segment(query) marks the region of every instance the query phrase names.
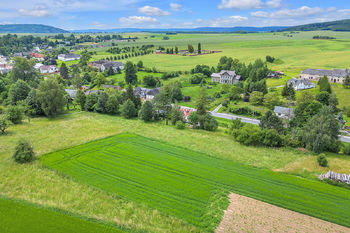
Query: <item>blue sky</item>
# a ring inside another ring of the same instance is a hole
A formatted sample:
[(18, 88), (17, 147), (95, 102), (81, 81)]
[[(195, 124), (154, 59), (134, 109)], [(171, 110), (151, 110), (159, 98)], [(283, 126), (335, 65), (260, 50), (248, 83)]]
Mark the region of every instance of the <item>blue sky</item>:
[(152, 1), (140, 0), (0, 0), (0, 24), (19, 23), (37, 23), (50, 25), (66, 29), (92, 29), (136, 27), (141, 28), (188, 28), (208, 26), (215, 27), (254, 26), (288, 26), (350, 18), (350, 0), (344, 0), (230, 0), (156, 0)]

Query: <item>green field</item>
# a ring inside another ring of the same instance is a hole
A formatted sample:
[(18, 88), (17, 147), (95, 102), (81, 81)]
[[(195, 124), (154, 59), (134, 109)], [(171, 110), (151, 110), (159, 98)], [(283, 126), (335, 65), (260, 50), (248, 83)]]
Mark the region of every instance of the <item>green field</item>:
[[(246, 166), (229, 161), (210, 157), (204, 154), (132, 134), (121, 134), (60, 151), (51, 153), (40, 159), (47, 166), (71, 176), (80, 181), (113, 193), (128, 200), (143, 203), (150, 207), (165, 213), (182, 219), (198, 227), (214, 230), (220, 219), (217, 212), (210, 209), (212, 197), (218, 193), (226, 194), (230, 191), (257, 199), (349, 227), (350, 197), (347, 190), (320, 183), (270, 171)], [(226, 208), (223, 204), (220, 208)]]
[(95, 221), (88, 220), (85, 218), (74, 216), (66, 212), (45, 208), (30, 204), (25, 202), (6, 199), (0, 197), (0, 232), (13, 233), (25, 232), (28, 233), (48, 233), (46, 232), (55, 233), (94, 233), (98, 232), (103, 233), (120, 233), (125, 231), (120, 230), (115, 227), (102, 224)]

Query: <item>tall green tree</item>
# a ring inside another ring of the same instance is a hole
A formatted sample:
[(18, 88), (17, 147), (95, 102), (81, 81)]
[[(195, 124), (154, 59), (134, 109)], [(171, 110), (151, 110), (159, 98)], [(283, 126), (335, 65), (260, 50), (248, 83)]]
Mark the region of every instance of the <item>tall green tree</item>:
[(188, 45), (188, 52), (190, 53), (194, 53), (194, 49), (192, 45)]
[(328, 106), (324, 106), (317, 115), (309, 119), (303, 131), (302, 141), (306, 146), (310, 150), (316, 153), (320, 153), (324, 151), (334, 150), (334, 146), (338, 144), (337, 142), (339, 133), (339, 125), (338, 121), (333, 114), (332, 108)]
[(260, 124), (259, 126), (263, 129), (275, 129), (277, 132), (282, 133), (284, 130), (283, 123), (281, 119), (275, 115), (272, 111), (268, 111), (261, 119)]
[(147, 122), (152, 121), (154, 114), (153, 104), (149, 101), (146, 101), (142, 106), (140, 112), (140, 117), (143, 121)]
[(86, 97), (84, 93), (81, 89), (79, 89), (76, 94), (75, 98), (74, 99), (75, 104), (79, 105), (82, 111), (83, 110), (84, 110), (85, 105)]
[(161, 90), (159, 94), (155, 96), (154, 100), (155, 104), (155, 107), (158, 113), (161, 114), (166, 121), (166, 125), (168, 125), (169, 114), (172, 107), (171, 106), (172, 101), (170, 96), (162, 89)]
[(128, 99), (122, 106), (121, 111), (122, 116), (128, 119), (135, 117), (137, 113), (137, 110), (134, 104), (131, 100)]
[(20, 79), (16, 81), (16, 82), (11, 88), (9, 94), (10, 103), (13, 105), (17, 104), (18, 101), (25, 100), (27, 97), (31, 89), (28, 84), (24, 81)]
[(90, 111), (91, 112), (95, 110), (96, 104), (98, 100), (98, 98), (97, 94), (93, 93), (92, 93), (88, 95), (87, 95), (84, 108), (86, 111)]
[(198, 54), (201, 54), (202, 52), (201, 47), (201, 43), (198, 43)]
[(96, 111), (100, 113), (107, 113), (107, 104), (108, 98), (109, 98), (107, 93), (103, 92), (101, 92), (98, 96), (98, 100), (96, 106)]
[(286, 84), (283, 89), (282, 92), (282, 96), (286, 97), (288, 99), (294, 100), (295, 98), (295, 94), (296, 94), (294, 89), (292, 85), (293, 84)]
[(321, 78), (318, 83), (319, 84), (319, 88), (320, 92), (327, 91), (325, 92), (332, 93), (330, 84), (327, 76), (325, 76)]
[(343, 85), (344, 88), (349, 89), (350, 87), (350, 76), (349, 75), (345, 77)]
[(114, 94), (110, 95), (109, 96), (109, 97), (106, 103), (106, 110), (108, 114), (110, 114), (114, 115), (118, 114), (119, 110), (119, 105), (117, 96)]
[(49, 79), (44, 81), (40, 82), (37, 92), (37, 95), (38, 101), (41, 105), (42, 110), (44, 111), (45, 115), (51, 117), (55, 117), (60, 114), (63, 113), (64, 107), (67, 101), (65, 97), (66, 92), (65, 91), (63, 85), (59, 84), (53, 79)]
[(125, 82), (128, 84), (136, 83), (137, 81), (137, 71), (134, 65), (131, 61), (128, 61), (125, 66)]
[(209, 98), (206, 89), (203, 87), (202, 87), (199, 92), (198, 98), (197, 98), (196, 102), (197, 114), (199, 115), (203, 115), (207, 114), (207, 110), (209, 109)]
[(37, 81), (39, 76), (39, 73), (34, 68), (35, 61), (31, 60), (28, 61), (26, 58), (16, 57), (14, 59), (15, 64), (10, 74), (11, 78), (12, 78), (13, 82), (15, 82), (20, 79), (26, 82), (30, 85), (34, 85)]
[(65, 63), (63, 62), (61, 65), (60, 69), (60, 73), (61, 77), (65, 80), (68, 80), (69, 78), (69, 71)]

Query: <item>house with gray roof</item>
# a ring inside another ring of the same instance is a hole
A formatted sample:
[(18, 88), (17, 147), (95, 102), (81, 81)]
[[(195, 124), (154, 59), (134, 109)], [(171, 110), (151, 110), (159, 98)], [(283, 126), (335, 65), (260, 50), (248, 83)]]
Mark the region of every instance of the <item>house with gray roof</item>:
[(293, 78), (289, 80), (288, 79), (287, 86), (292, 85), (293, 87), (296, 91), (308, 89), (314, 88), (316, 87), (315, 83), (313, 83), (308, 79), (303, 78), (299, 79)]
[(134, 89), (134, 93), (139, 96), (142, 100), (152, 100), (155, 96), (159, 94), (160, 90), (160, 88), (156, 88), (152, 89), (147, 88), (135, 87)]
[(332, 70), (312, 69), (306, 69), (300, 73), (298, 77), (300, 78), (307, 79), (315, 81), (319, 81), (322, 77), (327, 76), (328, 80), (333, 83), (338, 83), (342, 84), (347, 76), (350, 76), (350, 70), (348, 69), (336, 69)]
[(214, 73), (211, 75), (212, 81), (213, 82), (219, 83), (222, 84), (234, 84), (238, 82), (241, 78), (241, 76), (236, 74), (236, 72), (234, 71), (227, 70), (223, 70), (219, 73)]
[(280, 118), (288, 119), (289, 120), (294, 117), (294, 109), (292, 108), (288, 108), (279, 106), (275, 106), (274, 109), (274, 111), (275, 115), (279, 117)]

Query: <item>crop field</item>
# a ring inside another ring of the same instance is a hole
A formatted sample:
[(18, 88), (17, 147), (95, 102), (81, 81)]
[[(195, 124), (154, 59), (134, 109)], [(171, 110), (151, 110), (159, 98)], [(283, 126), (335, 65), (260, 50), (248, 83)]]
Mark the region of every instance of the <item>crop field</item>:
[(294, 176), (278, 173), (263, 169), (255, 168), (208, 156), (204, 154), (133, 134), (121, 134), (45, 155), (41, 157), (41, 161), (47, 166), (70, 176), (77, 180), (115, 194), (127, 200), (145, 204), (149, 207), (178, 218), (203, 229), (212, 231), (216, 228), (228, 203), (227, 196), (229, 191), (267, 202), (279, 206), (349, 227), (350, 197), (347, 190), (315, 181), (298, 178)]
[(78, 233), (94, 233), (98, 232), (105, 233), (118, 233), (125, 232), (112, 226), (108, 226), (100, 223), (91, 221), (81, 217), (69, 215), (68, 213), (51, 209), (43, 208), (36, 205), (29, 204), (25, 202), (6, 199), (0, 197), (0, 232), (13, 233), (25, 232), (28, 233), (44, 233), (48, 232), (53, 233), (71, 232)]

